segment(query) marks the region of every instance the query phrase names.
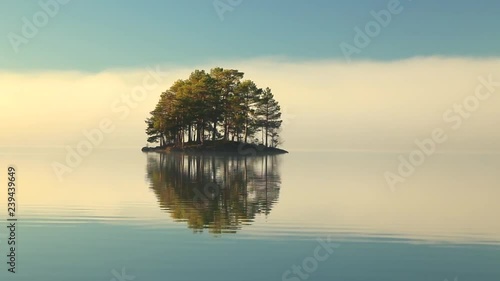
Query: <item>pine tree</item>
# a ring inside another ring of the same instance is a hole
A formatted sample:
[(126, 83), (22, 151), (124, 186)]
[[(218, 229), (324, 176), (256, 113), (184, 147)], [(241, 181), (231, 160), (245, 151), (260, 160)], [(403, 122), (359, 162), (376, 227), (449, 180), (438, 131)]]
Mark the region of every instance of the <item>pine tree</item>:
[(258, 126), (260, 127), (264, 135), (262, 142), (267, 146), (269, 137), (278, 132), (281, 126), (282, 120), (280, 120), (281, 116), (280, 107), (278, 103), (275, 99), (270, 88), (266, 88), (262, 93), (260, 98), (257, 103), (257, 107), (256, 111), (257, 121)]
[(146, 119), (148, 140), (151, 143), (160, 142), (161, 147), (172, 143), (177, 146), (183, 146), (186, 138), (188, 142), (204, 143), (206, 137), (211, 137), (213, 142), (221, 138), (226, 141), (230, 139), (247, 142), (255, 136), (260, 130), (263, 136), (261, 141), (266, 145), (276, 146), (280, 143), (279, 136), (279, 131), (281, 124), (281, 119), (280, 107), (269, 88), (262, 90), (251, 80), (242, 81), (244, 74), (237, 70), (232, 69), (214, 68), (208, 73), (203, 70), (196, 70), (185, 80), (177, 80), (167, 91), (162, 93), (158, 102), (150, 117)]

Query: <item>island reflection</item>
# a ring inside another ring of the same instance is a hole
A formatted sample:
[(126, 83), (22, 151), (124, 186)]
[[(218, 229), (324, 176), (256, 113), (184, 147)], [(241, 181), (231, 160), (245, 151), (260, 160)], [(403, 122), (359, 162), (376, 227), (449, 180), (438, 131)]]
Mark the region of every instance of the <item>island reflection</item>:
[(151, 189), (155, 192), (161, 209), (169, 213), (175, 221), (184, 222), (195, 232), (201, 232), (205, 229), (214, 234), (229, 233), (236, 233), (242, 226), (251, 224), (258, 214), (268, 215), (278, 199), (281, 182), (279, 171), (279, 156), (255, 156), (251, 157), (235, 156), (189, 155), (178, 153), (148, 153), (147, 176), (149, 180)]

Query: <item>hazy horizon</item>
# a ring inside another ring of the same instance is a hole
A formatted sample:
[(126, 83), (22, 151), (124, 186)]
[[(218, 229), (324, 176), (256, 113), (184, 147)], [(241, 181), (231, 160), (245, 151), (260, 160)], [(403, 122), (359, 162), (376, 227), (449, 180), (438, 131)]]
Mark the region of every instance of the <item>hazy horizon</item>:
[[(66, 71), (0, 72), (0, 80), (3, 90), (0, 100), (1, 114), (7, 119), (16, 121), (0, 123), (0, 130), (12, 133), (0, 139), (0, 146), (44, 147), (49, 146), (75, 146), (83, 137), (82, 130), (97, 128), (101, 119), (110, 118), (116, 126), (116, 131), (105, 136), (105, 141), (98, 147), (142, 147), (146, 144), (145, 120), (163, 92), (177, 79), (185, 79), (193, 69), (208, 69), (218, 66), (237, 69), (245, 73), (245, 78), (254, 80), (259, 87), (270, 87), (282, 107), (284, 124), (282, 129), (283, 147), (290, 150), (333, 150), (408, 151), (414, 149), (414, 140), (427, 138), (435, 128), (443, 128), (450, 138), (437, 151), (478, 152), (500, 152), (500, 133), (491, 129), (500, 116), (500, 112), (494, 110), (500, 106), (500, 98), (494, 93), (485, 101), (480, 101), (478, 109), (470, 112), (470, 118), (464, 118), (457, 131), (450, 128), (455, 122), (443, 120), (443, 114), (455, 104), (462, 104), (467, 97), (474, 95), (476, 87), (480, 84), (479, 77), (500, 81), (494, 74), (500, 66), (500, 59), (443, 58), (439, 57), (417, 57), (392, 62), (369, 61), (348, 63), (334, 60), (295, 61), (283, 59), (260, 59), (222, 62), (205, 65), (180, 67), (174, 68), (159, 64), (147, 68), (112, 70), (95, 73)], [(148, 69), (157, 69), (163, 73), (154, 89), (148, 91), (143, 100), (132, 100), (132, 91), (148, 75)], [(131, 99), (132, 104), (121, 99), (125, 96)]]

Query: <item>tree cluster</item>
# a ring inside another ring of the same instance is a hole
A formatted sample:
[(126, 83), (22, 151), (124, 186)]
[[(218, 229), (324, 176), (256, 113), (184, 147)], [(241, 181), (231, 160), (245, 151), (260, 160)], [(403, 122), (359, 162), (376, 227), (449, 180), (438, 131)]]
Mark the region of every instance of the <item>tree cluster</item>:
[(207, 141), (215, 142), (220, 140), (259, 143), (267, 146), (276, 147), (280, 142), (279, 133), (282, 121), (280, 107), (274, 97), (270, 88), (260, 89), (252, 80), (243, 80), (244, 74), (236, 69), (212, 68), (209, 73), (202, 70), (195, 70), (186, 80), (178, 80), (166, 91), (161, 94), (160, 99), (150, 117), (146, 120), (147, 126), (146, 132), (150, 143), (158, 143), (162, 146), (173, 145), (182, 147), (186, 142), (203, 144)]

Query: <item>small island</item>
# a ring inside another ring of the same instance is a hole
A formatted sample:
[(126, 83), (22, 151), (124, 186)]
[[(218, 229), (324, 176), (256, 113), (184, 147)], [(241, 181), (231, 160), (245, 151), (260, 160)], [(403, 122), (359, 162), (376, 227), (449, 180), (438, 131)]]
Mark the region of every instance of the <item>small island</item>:
[(195, 70), (186, 80), (178, 80), (166, 91), (162, 93), (154, 110), (150, 112), (151, 116), (145, 120), (147, 126), (146, 130), (148, 146), (142, 148), (142, 152), (180, 152), (236, 154), (244, 156), (253, 155), (283, 154), (288, 152), (277, 147), (283, 143), (279, 135), (282, 125), (280, 106), (269, 87), (264, 89), (260, 88), (251, 80), (243, 80), (244, 73), (234, 69), (225, 69), (217, 67), (207, 72), (203, 70)]

